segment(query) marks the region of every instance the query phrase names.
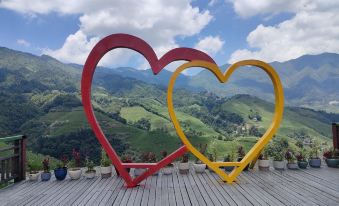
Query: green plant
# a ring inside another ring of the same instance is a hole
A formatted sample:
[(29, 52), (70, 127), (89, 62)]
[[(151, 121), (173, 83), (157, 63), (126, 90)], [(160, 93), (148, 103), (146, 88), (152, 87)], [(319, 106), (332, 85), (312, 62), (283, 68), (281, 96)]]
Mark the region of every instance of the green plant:
[(296, 158), (293, 151), (290, 149), (286, 151), (285, 156), (285, 157), (289, 164), (291, 164), (295, 163), (296, 159)]
[(68, 160), (68, 159), (66, 155), (62, 155), (60, 159), (57, 164), (56, 169), (66, 168), (69, 161)]
[(306, 153), (307, 153), (306, 149), (301, 149), (298, 153), (296, 157), (299, 162), (306, 162), (307, 161), (306, 157)]
[(111, 161), (103, 148), (102, 147), (101, 154), (101, 158), (100, 165), (103, 167), (107, 167), (111, 165)]
[(50, 171), (49, 161), (49, 157), (46, 157), (42, 162), (44, 172), (46, 173)]
[(284, 156), (282, 151), (275, 151), (273, 154), (273, 160), (276, 161), (283, 161), (284, 160)]
[(30, 174), (34, 174), (38, 173), (38, 172), (40, 169), (41, 168), (39, 163), (35, 161), (31, 161), (33, 162), (29, 162), (28, 165), (29, 172)]
[[(204, 144), (199, 144), (199, 151), (202, 155), (206, 155), (205, 154), (207, 148), (207, 144), (202, 145)], [(199, 159), (197, 157), (195, 163), (198, 164), (203, 164), (203, 162)]]
[(189, 154), (187, 153), (183, 155), (182, 158), (181, 163), (187, 163), (189, 160)]
[(87, 169), (86, 173), (93, 172), (95, 172), (94, 167), (94, 162), (90, 160), (88, 159), (90, 158), (86, 158), (86, 165)]
[(239, 146), (238, 149), (237, 154), (238, 152), (238, 158), (243, 158), (246, 154), (244, 150), (243, 146)]
[(311, 148), (309, 155), (310, 159), (320, 159), (319, 156), (319, 150), (320, 150), (319, 146), (315, 145), (317, 144), (313, 144), (312, 143)]

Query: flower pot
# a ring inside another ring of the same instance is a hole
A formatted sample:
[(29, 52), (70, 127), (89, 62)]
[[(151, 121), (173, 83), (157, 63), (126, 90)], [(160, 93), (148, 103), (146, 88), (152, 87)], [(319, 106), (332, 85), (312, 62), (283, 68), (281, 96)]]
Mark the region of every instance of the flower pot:
[(204, 173), (206, 168), (206, 164), (198, 164), (194, 163), (193, 166), (194, 169), (196, 173)]
[(309, 165), (314, 168), (320, 168), (321, 166), (321, 159), (310, 159), (309, 161)]
[(51, 172), (44, 172), (42, 173), (41, 174), (41, 180), (44, 181), (49, 181), (51, 177)]
[(188, 162), (186, 163), (179, 163), (178, 167), (180, 175), (181, 174), (188, 174), (189, 172), (189, 163)]
[(91, 179), (95, 177), (96, 173), (96, 171), (94, 170), (90, 170), (92, 171), (87, 171), (85, 172), (85, 176), (87, 179)]
[(297, 170), (298, 168), (298, 164), (296, 163), (287, 163), (287, 168), (291, 170)]
[(139, 176), (143, 174), (145, 172), (146, 172), (147, 169), (143, 168), (135, 168), (134, 170), (134, 174), (135, 176)]
[(276, 170), (284, 170), (285, 168), (285, 161), (273, 161), (273, 165)]
[(258, 166), (260, 171), (269, 171), (270, 164), (270, 160), (259, 160), (258, 162)]
[(339, 159), (327, 159), (325, 160), (327, 165), (327, 166), (333, 168), (337, 168), (339, 165)]
[(162, 169), (162, 174), (164, 175), (168, 175), (172, 174), (174, 166), (175, 165), (171, 164), (169, 165), (168, 165)]
[(235, 166), (225, 166), (223, 167), (226, 172), (230, 172), (233, 171), (234, 167)]
[(64, 180), (67, 174), (67, 168), (65, 167), (63, 168), (58, 168), (54, 170), (54, 174), (57, 180)]
[(37, 181), (39, 177), (39, 172), (35, 172), (37, 173), (29, 173), (29, 180), (32, 181)]
[(68, 172), (71, 179), (74, 180), (80, 179), (82, 172), (83, 171), (79, 168), (72, 168), (71, 170), (70, 168)]
[(298, 165), (300, 169), (306, 169), (308, 165), (308, 162), (306, 161), (298, 161)]
[(112, 173), (112, 167), (110, 166), (105, 167), (101, 166), (100, 165), (101, 176), (102, 178), (106, 178), (111, 177)]

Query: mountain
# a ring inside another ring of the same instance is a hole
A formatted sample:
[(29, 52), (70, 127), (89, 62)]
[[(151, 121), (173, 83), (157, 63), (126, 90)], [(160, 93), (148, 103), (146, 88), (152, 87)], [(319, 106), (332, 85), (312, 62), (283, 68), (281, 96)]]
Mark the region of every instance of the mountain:
[[(305, 55), (295, 59), (284, 62), (275, 62), (271, 63), (279, 75), (283, 84), (286, 101), (289, 106), (299, 106), (336, 112), (339, 112), (339, 104), (336, 104), (339, 98), (339, 55), (331, 53), (325, 53), (318, 55)], [(214, 76), (209, 71), (203, 71), (190, 79), (189, 86), (204, 88), (211, 92), (213, 91), (223, 96), (231, 96), (235, 94), (254, 94), (261, 98), (273, 101), (273, 90), (271, 81), (263, 71), (253, 67), (247, 67), (237, 70), (226, 85), (222, 85), (216, 81)], [(229, 65), (224, 65), (220, 68), (226, 69)]]
[[(73, 148), (80, 150), (82, 154), (99, 161), (100, 153), (100, 146), (88, 124), (83, 111), (79, 89), (80, 87), (81, 65), (64, 64), (48, 56), (37, 56), (0, 47), (0, 136), (23, 133), (28, 135), (29, 140), (28, 148), (34, 152), (53, 156), (57, 158), (64, 153), (70, 157)], [(168, 115), (166, 99), (167, 86), (166, 79), (170, 77), (170, 72), (164, 70), (161, 78), (151, 81), (153, 74), (125, 68), (116, 69), (98, 68), (93, 81), (93, 87), (92, 102), (95, 109), (95, 113), (106, 136), (119, 154), (129, 153), (138, 161), (138, 155), (144, 151), (153, 151), (159, 155), (161, 150), (165, 149), (171, 152), (181, 145)], [(272, 117), (273, 104), (254, 96), (245, 95), (225, 96), (215, 94), (196, 87), (183, 89), (181, 85), (174, 93), (174, 102), (178, 118), (185, 133), (195, 146), (201, 143), (208, 143), (208, 151), (216, 150), (220, 159), (226, 153), (242, 144), (247, 151), (263, 133), (268, 126)], [(327, 144), (331, 142), (331, 121), (339, 121), (339, 115), (302, 108), (292, 107), (286, 107), (283, 124), (277, 134), (277, 138), (287, 137), (292, 144), (297, 141), (314, 139)], [(182, 76), (182, 82), (191, 83), (192, 79), (186, 76)], [(145, 73), (144, 77), (136, 74)]]

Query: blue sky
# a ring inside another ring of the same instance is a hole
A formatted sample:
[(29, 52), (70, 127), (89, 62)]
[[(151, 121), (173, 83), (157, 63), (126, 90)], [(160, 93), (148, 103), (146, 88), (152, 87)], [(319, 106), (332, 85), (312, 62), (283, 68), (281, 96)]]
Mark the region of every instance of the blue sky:
[[(71, 62), (83, 64), (90, 50), (99, 39), (111, 33), (128, 33), (139, 36), (149, 42), (160, 56), (171, 48), (180, 46), (198, 48), (210, 54), (218, 64), (222, 64), (248, 58), (254, 58), (266, 61), (285, 61), (306, 54), (316, 54), (324, 52), (339, 52), (339, 32), (332, 29), (339, 26), (339, 22), (333, 19), (339, 11), (339, 4), (328, 1), (313, 1), (303, 0), (297, 3), (291, 0), (283, 1), (276, 1), (262, 0), (260, 4), (253, 0), (196, 0), (158, 1), (144, 0), (139, 2), (118, 0), (114, 1), (100, 0), (95, 4), (83, 3), (79, 0), (75, 0), (70, 3), (59, 0), (52, 1), (32, 0), (28, 2), (23, 0), (3, 0), (0, 4), (0, 46), (6, 47), (39, 55), (48, 54), (64, 62)], [(142, 60), (129, 52), (117, 51), (102, 61), (102, 65), (114, 67), (129, 64), (136, 67), (145, 68)], [(167, 31), (166, 35), (161, 33), (165, 30)], [(327, 34), (319, 37), (320, 33)]]

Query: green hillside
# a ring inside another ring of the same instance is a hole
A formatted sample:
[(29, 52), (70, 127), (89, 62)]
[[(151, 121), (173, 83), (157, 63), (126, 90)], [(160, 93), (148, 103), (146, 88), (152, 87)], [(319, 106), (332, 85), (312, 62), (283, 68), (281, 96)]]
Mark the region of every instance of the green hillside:
[[(98, 162), (100, 153), (100, 145), (89, 127), (83, 111), (79, 89), (81, 70), (70, 65), (65, 65), (47, 56), (38, 57), (28, 54), (0, 48), (2, 55), (0, 61), (0, 86), (1, 92), (0, 111), (0, 132), (1, 136), (23, 133), (29, 137), (29, 143), (28, 148), (34, 152), (59, 158), (63, 153), (70, 157), (73, 148), (80, 150), (84, 157), (89, 156)], [(92, 100), (96, 115), (104, 132), (114, 148), (120, 154), (127, 153), (132, 154), (136, 162), (141, 152), (152, 151), (159, 155), (161, 150), (165, 149), (171, 152), (181, 145), (169, 117), (166, 102), (166, 87), (147, 83), (127, 76), (121, 76), (116, 73), (98, 69), (94, 78)], [(247, 95), (237, 95), (230, 97), (220, 97), (211, 92), (190, 91), (179, 88), (174, 93), (174, 103), (177, 116), (186, 135), (193, 144), (207, 143), (209, 152), (216, 150), (218, 154), (219, 159), (239, 145), (244, 145), (246, 152), (267, 129), (272, 117), (273, 105), (256, 97)], [(313, 139), (326, 143), (331, 143), (331, 121), (339, 121), (339, 115), (301, 108), (291, 107), (285, 107), (284, 121), (276, 136), (289, 138), (291, 143), (301, 140), (305, 141)]]

